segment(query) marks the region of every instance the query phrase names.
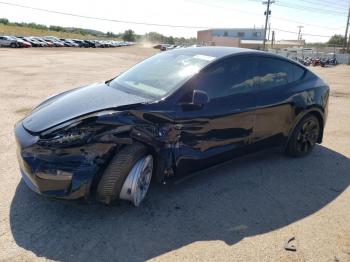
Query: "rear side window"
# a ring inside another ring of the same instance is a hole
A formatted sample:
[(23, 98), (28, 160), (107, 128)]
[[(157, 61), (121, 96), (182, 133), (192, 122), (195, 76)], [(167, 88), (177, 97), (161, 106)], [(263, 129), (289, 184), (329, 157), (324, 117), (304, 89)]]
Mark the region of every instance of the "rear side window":
[(254, 86), (254, 80), (252, 72), (252, 64), (253, 60), (249, 57), (235, 57), (226, 60), (218, 64), (214, 65), (210, 68), (204, 72), (200, 76), (196, 86), (196, 89), (202, 90), (206, 92), (210, 99), (225, 97), (236, 94), (250, 92)]
[(288, 83), (293, 82), (294, 76), (292, 64), (288, 62), (279, 59), (263, 57), (257, 57), (257, 75), (259, 79), (260, 88), (265, 89), (283, 86), (286, 86)]

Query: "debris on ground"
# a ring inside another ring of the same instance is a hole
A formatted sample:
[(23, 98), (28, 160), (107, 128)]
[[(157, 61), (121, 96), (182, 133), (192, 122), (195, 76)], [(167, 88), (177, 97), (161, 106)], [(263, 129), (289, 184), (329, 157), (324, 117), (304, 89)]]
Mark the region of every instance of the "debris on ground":
[(292, 238), (289, 238), (286, 242), (284, 246), (285, 250), (290, 251), (296, 251), (297, 249), (296, 250), (296, 245), (291, 243), (295, 240), (295, 237), (290, 237)]

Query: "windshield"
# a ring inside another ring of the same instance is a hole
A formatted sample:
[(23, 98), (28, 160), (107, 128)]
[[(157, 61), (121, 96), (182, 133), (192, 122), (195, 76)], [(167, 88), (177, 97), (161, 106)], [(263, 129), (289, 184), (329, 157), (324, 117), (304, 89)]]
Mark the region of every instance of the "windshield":
[(185, 82), (213, 60), (216, 58), (214, 57), (195, 54), (176, 52), (166, 52), (151, 57), (133, 67), (110, 82), (111, 87), (132, 93), (146, 96), (158, 99), (163, 97), (167, 94), (181, 86)]

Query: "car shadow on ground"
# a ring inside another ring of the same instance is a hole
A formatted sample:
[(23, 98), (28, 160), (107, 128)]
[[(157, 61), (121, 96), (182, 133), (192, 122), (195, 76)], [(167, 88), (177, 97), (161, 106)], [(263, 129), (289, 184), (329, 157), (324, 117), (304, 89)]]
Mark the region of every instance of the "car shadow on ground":
[(11, 206), (10, 215), (11, 228), (15, 241), (20, 247), (33, 252), (38, 256), (61, 261), (81, 261), (98, 260), (139, 261), (155, 257), (197, 241), (223, 240), (228, 245), (233, 245), (245, 237), (269, 232), (285, 226), (311, 215), (326, 206), (344, 191), (350, 184), (350, 161), (347, 157), (322, 146), (317, 146), (311, 155), (300, 159), (289, 158), (279, 153), (260, 153), (234, 160), (206, 170), (195, 176), (176, 185), (168, 186), (160, 186), (154, 185), (142, 206), (135, 209), (125, 202), (108, 207), (95, 203), (87, 203), (83, 201), (62, 201), (45, 198), (30, 191), (23, 182), (19, 184)]

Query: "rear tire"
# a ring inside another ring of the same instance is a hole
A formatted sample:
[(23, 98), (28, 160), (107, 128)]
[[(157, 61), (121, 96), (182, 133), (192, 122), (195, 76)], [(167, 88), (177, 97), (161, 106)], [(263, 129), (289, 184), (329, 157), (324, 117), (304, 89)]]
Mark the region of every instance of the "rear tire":
[(145, 156), (147, 152), (147, 148), (142, 144), (136, 142), (131, 145), (127, 145), (118, 152), (116, 154), (112, 159), (109, 164), (106, 168), (102, 176), (97, 188), (97, 200), (108, 205), (114, 201), (114, 200), (118, 199), (124, 183), (129, 173), (133, 167), (141, 158)]
[(307, 115), (301, 120), (295, 128), (289, 140), (287, 147), (286, 152), (289, 156), (298, 157), (304, 156), (308, 154), (312, 151), (316, 144), (319, 138), (321, 129), (320, 124), (318, 120), (315, 116), (311, 115)]
[(16, 48), (18, 46), (14, 43), (11, 43), (10, 46), (12, 48)]

